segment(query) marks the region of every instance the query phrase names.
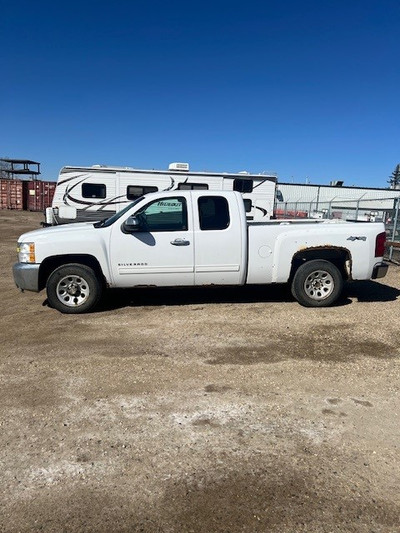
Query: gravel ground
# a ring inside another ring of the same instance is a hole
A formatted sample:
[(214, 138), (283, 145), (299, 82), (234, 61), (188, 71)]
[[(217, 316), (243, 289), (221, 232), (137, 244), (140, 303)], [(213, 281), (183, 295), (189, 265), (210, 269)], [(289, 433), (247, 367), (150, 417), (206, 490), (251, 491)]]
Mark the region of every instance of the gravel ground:
[(45, 305), (45, 294), (20, 293), (13, 284), (11, 267), (15, 259), (16, 239), (22, 232), (37, 227), (43, 216), (38, 213), (0, 211), (0, 283), (2, 295), (0, 397), (0, 531), (9, 532), (291, 532), (396, 532), (400, 531), (399, 400), (399, 266), (392, 266), (384, 280), (349, 284), (339, 305), (326, 309), (305, 309), (293, 301), (286, 287), (256, 287), (243, 289), (149, 290), (109, 292), (98, 311), (87, 315), (63, 315)]

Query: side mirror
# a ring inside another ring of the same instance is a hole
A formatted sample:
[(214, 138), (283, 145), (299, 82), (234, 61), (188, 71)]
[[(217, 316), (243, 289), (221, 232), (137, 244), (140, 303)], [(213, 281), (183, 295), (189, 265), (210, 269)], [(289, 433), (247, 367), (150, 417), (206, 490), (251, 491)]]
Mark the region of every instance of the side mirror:
[(137, 217), (133, 216), (131, 216), (123, 223), (122, 228), (125, 233), (130, 233), (139, 231), (142, 229), (140, 221)]

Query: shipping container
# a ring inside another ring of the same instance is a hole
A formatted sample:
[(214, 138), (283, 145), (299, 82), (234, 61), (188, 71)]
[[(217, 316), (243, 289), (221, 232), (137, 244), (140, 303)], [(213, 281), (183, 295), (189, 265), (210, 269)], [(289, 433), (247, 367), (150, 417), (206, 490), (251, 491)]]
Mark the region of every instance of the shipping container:
[(41, 181), (37, 180), (38, 181), (25, 181), (24, 185), (26, 200), (26, 205), (25, 209), (32, 211), (44, 211), (46, 208), (51, 206), (54, 194), (56, 183), (52, 182)]
[(12, 179), (0, 179), (0, 209), (11, 209), (35, 211), (42, 211), (51, 206), (56, 185), (56, 182), (18, 180)]
[(0, 209), (12, 209), (21, 210), (25, 209), (23, 182), (22, 180), (16, 180), (6, 179), (0, 178)]

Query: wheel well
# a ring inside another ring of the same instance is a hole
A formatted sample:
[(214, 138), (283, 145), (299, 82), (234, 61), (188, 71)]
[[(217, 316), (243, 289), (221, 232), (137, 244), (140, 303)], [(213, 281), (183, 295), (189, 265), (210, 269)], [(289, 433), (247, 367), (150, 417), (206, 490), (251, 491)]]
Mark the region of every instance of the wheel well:
[(351, 279), (351, 265), (352, 267), (351, 256), (349, 250), (341, 248), (321, 248), (306, 249), (296, 253), (292, 259), (292, 264), (290, 276), (290, 280), (292, 280), (298, 268), (306, 262), (313, 260), (325, 260), (330, 262), (338, 268), (344, 280)]
[(73, 263), (78, 263), (92, 268), (99, 276), (99, 280), (105, 283), (105, 279), (100, 265), (97, 259), (91, 255), (79, 254), (73, 255), (53, 256), (45, 259), (40, 266), (39, 275), (39, 290), (42, 290), (46, 285), (49, 276), (55, 269), (63, 265)]

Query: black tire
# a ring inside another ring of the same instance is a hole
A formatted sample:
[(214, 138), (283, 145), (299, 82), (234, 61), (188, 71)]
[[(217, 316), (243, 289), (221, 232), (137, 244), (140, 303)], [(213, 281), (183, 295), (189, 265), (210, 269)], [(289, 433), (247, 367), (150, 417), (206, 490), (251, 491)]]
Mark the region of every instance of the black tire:
[(53, 271), (48, 279), (46, 287), (49, 305), (62, 313), (73, 314), (88, 312), (98, 303), (102, 293), (102, 285), (95, 273), (91, 268), (80, 264), (71, 263), (62, 266)]
[(291, 290), (294, 297), (300, 304), (306, 307), (326, 307), (332, 305), (339, 297), (343, 288), (343, 279), (341, 274), (337, 267), (329, 261), (323, 260), (312, 260), (301, 265), (296, 272), (292, 282)]

